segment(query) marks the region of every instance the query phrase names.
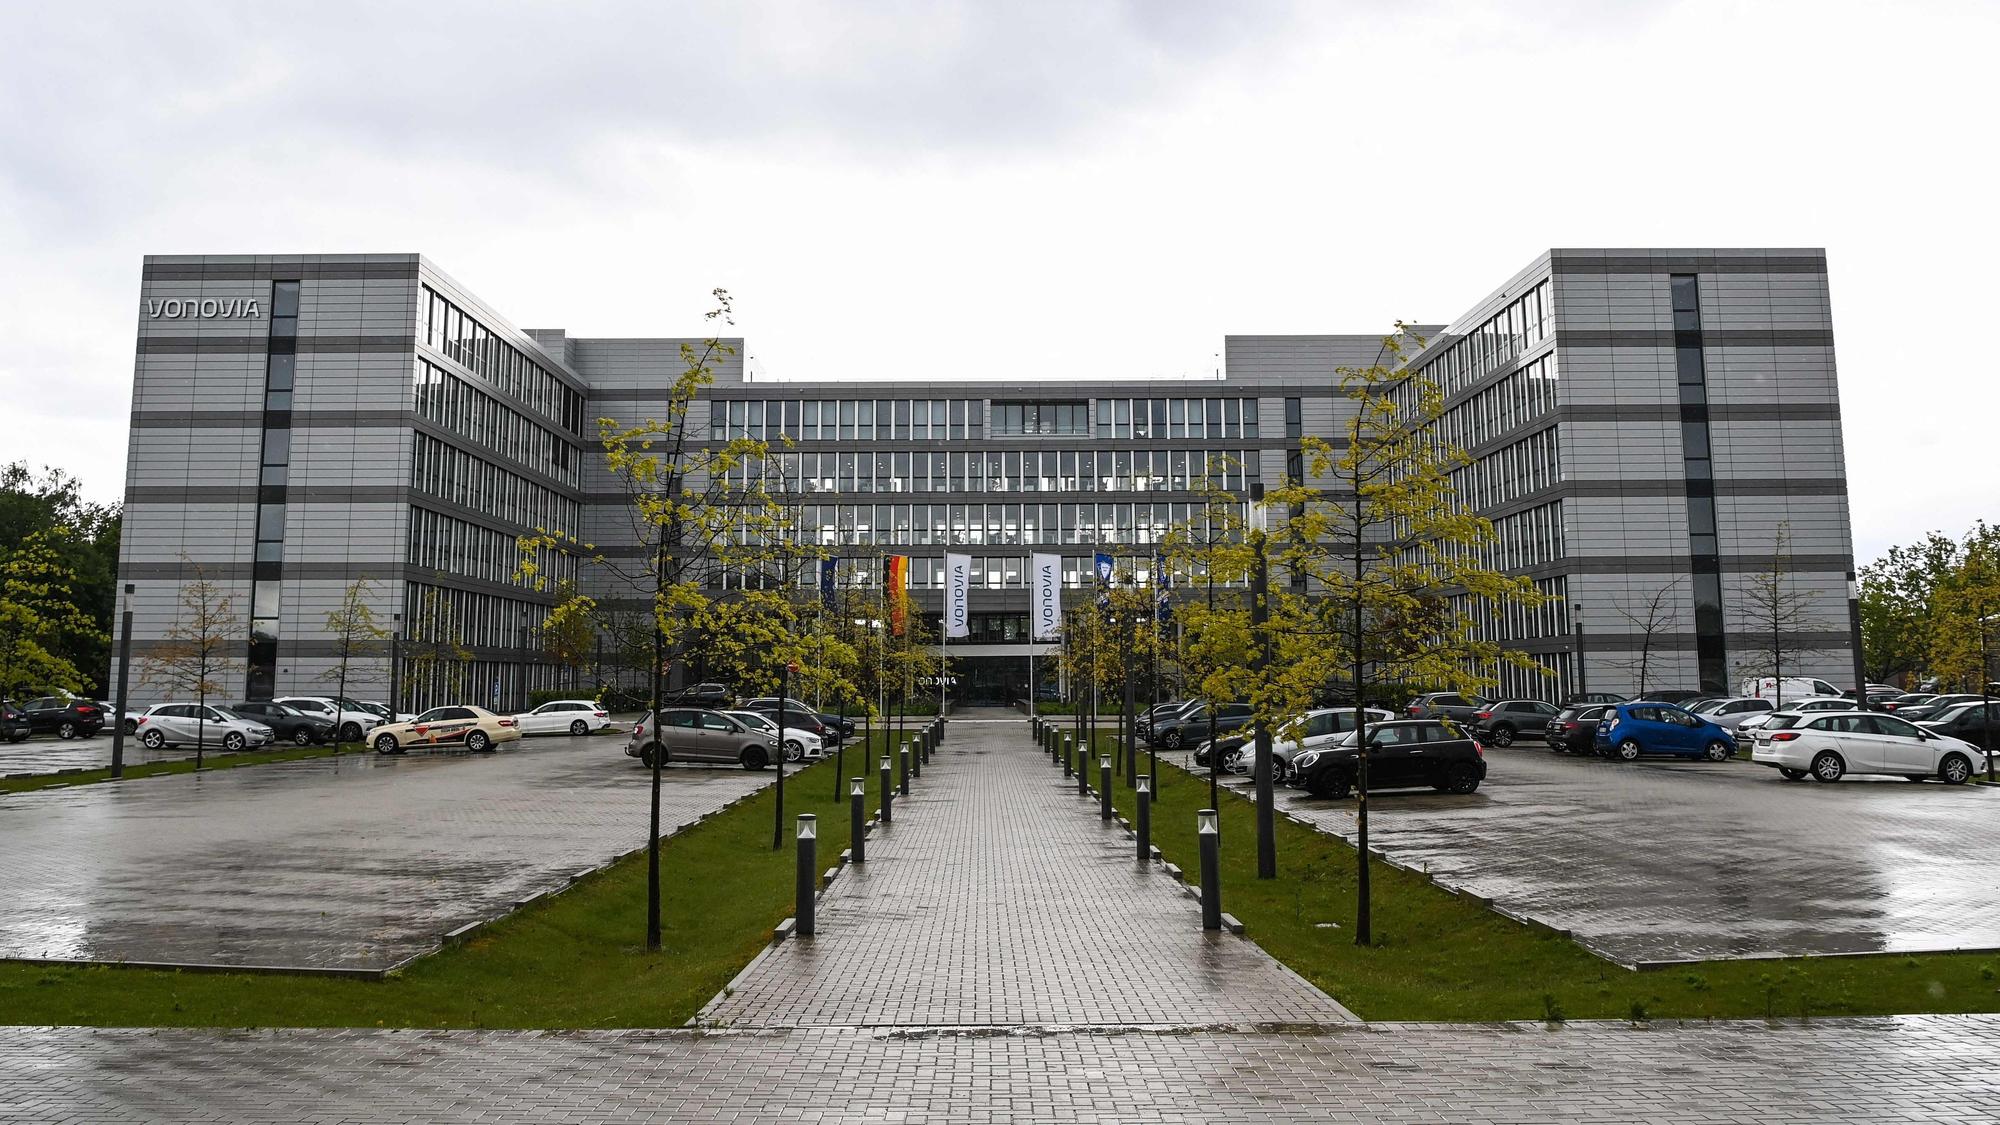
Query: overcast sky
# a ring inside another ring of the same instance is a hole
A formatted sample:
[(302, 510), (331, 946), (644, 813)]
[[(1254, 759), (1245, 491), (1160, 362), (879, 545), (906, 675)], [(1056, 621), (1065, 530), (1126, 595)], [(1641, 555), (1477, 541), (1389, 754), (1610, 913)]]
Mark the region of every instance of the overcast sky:
[(11, 7), (0, 55), (0, 380), (9, 405), (0, 458), (62, 466), (102, 500), (120, 496), (142, 254), (422, 251), (521, 325), (603, 336), (696, 335), (711, 287), (731, 288), (755, 364), (772, 377), (1044, 378), (1157, 377), (1211, 371), (1226, 333), (1378, 332), (1395, 320), (1448, 321), (1549, 246), (1825, 246), (1829, 259), (1858, 555), (2000, 514), (2000, 393), (1985, 343), (1996, 301), (1993, 137), (2000, 3), (1243, 2), (716, 3), (49, 4)]

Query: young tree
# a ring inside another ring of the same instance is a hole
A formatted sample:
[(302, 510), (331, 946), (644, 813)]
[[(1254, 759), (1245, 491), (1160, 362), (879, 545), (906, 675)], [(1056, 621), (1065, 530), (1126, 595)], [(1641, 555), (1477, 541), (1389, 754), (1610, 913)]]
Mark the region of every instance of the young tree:
[(1742, 587), (1740, 613), (1747, 627), (1734, 638), (1739, 673), (1754, 678), (1770, 675), (1775, 679), (1774, 705), (1783, 708), (1786, 671), (1820, 650), (1802, 637), (1829, 627), (1815, 612), (1816, 592), (1798, 587), (1789, 521), (1780, 521), (1774, 531), (1769, 569), (1745, 576)]
[(51, 654), (79, 670), (82, 682), (76, 690), (94, 695), (110, 662), (110, 636), (116, 609), (116, 577), (120, 530), (119, 506), (94, 504), (84, 499), (79, 481), (52, 467), (36, 473), (23, 461), (0, 466), (0, 544), (21, 545), (40, 532), (45, 546), (54, 551), (56, 564), (73, 576), (70, 597), (75, 607), (92, 621), (93, 629), (66, 633)]
[(197, 708), (196, 770), (203, 768), (207, 699), (223, 692), (222, 678), (230, 673), (237, 661), (229, 654), (241, 651), (245, 639), (242, 623), (234, 611), (233, 598), (207, 576), (204, 568), (183, 556), (184, 573), (191, 573), (193, 578), (182, 580), (177, 617), (161, 641), (146, 658), (145, 680), (182, 699), (193, 697)]
[(1929, 669), (1942, 685), (1949, 684), (1968, 692), (1983, 692), (1994, 674), (1991, 662), (1996, 652), (1994, 638), (2000, 615), (2000, 530), (1981, 523), (1968, 534), (1962, 546), (1960, 559), (1936, 586), (1925, 644)]
[[(320, 674), (319, 680), (335, 685), (336, 719), (345, 708), (350, 666), (355, 659), (374, 655), (391, 631), (379, 624), (370, 601), (373, 595), (373, 584), (367, 576), (357, 578), (344, 589), (340, 605), (326, 614), (326, 632), (335, 644), (336, 664)], [(344, 740), (347, 731), (337, 723), (333, 738), (336, 747)]]
[(570, 690), (575, 690), (579, 670), (594, 656), (600, 628), (597, 600), (579, 592), (575, 580), (563, 580), (556, 585), (556, 605), (550, 610), (541, 630), (543, 652), (552, 660), (567, 670)]
[(73, 655), (102, 640), (95, 620), (79, 606), (78, 577), (63, 561), (60, 543), (70, 532), (59, 526), (31, 532), (0, 566), (0, 696), (15, 698), (61, 691), (78, 693), (93, 679), (75, 664)]
[(1934, 612), (1934, 599), (1939, 587), (1948, 582), (1963, 560), (1964, 549), (1959, 542), (1933, 530), (1915, 545), (1892, 546), (1884, 556), (1859, 571), (1864, 672), (1870, 679), (1885, 680), (1924, 669), (1928, 659)]
[(1647, 697), (1651, 681), (1650, 676), (1653, 667), (1652, 652), (1656, 639), (1672, 621), (1671, 603), (1676, 586), (1671, 581), (1656, 589), (1641, 608), (1629, 609), (1621, 602), (1616, 611), (1631, 624), (1641, 637), (1639, 653), (1635, 656), (1611, 661), (1612, 665), (1634, 673), (1637, 681), (1637, 693), (1634, 698), (1643, 699)]
[[(441, 590), (426, 587), (413, 614), (405, 649), (410, 682), (422, 686), (430, 706), (440, 699), (458, 699), (465, 689), (465, 671), (473, 653), (463, 644), (463, 632), (450, 603)], [(392, 710), (402, 706), (399, 700), (391, 703)]]

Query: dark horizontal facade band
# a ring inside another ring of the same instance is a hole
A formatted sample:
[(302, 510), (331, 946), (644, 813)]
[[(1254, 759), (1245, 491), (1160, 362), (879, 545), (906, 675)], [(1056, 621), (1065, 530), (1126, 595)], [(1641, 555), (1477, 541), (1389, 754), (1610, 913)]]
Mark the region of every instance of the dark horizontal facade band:
[(1551, 255), (1551, 270), (1557, 274), (1644, 274), (1701, 273), (1752, 274), (1824, 274), (1828, 268), (1824, 254), (1774, 256), (1696, 255), (1630, 256), (1570, 255), (1557, 251)]
[[(1848, 489), (1844, 478), (1793, 478), (1746, 477), (1742, 478), (1718, 478), (1712, 482), (1715, 496), (1845, 496)], [(1579, 497), (1687, 496), (1689, 482), (1680, 478), (1661, 479), (1577, 480), (1566, 482), (1556, 491), (1563, 495)]]
[[(259, 503), (260, 488), (254, 483), (238, 485), (195, 486), (143, 485), (128, 487), (125, 500), (127, 507), (140, 503), (156, 504)], [(416, 495), (405, 486), (304, 486), (294, 483), (288, 487), (288, 503), (377, 503), (401, 501)]]
[[(1697, 650), (1697, 636), (1694, 632), (1660, 631), (1651, 633), (1635, 632), (1602, 632), (1591, 630), (1584, 635), (1584, 649), (1593, 665), (1608, 652), (1692, 652)], [(1822, 652), (1846, 650), (1851, 643), (1850, 634), (1839, 631), (1799, 631), (1779, 634), (1786, 651), (1802, 657)], [(1502, 643), (1503, 647), (1523, 653), (1575, 651), (1575, 636), (1570, 635)], [(1757, 645), (1769, 643), (1770, 633), (1757, 634), (1754, 629), (1744, 628), (1729, 633), (1727, 643), (1732, 650), (1755, 650)]]
[[(260, 409), (237, 410), (150, 410), (135, 412), (131, 418), (131, 426), (135, 429), (234, 428), (262, 430), (267, 412)], [(292, 429), (377, 427), (386, 428), (402, 428), (411, 425), (412, 415), (408, 409), (389, 410), (296, 410), (289, 412)]]
[[(1830, 401), (1802, 403), (1710, 403), (1705, 407), (1710, 421), (1838, 421), (1841, 417), (1839, 403)], [(1567, 405), (1557, 408), (1555, 415), (1562, 421), (1681, 421), (1685, 407), (1677, 403), (1613, 403), (1598, 405)]]
[[(1701, 333), (1704, 349), (1739, 347), (1833, 347), (1833, 333), (1827, 329), (1704, 329)], [(1556, 336), (1559, 350), (1578, 348), (1649, 348), (1670, 349), (1676, 347), (1675, 332), (1670, 329), (1630, 329), (1626, 330), (1558, 330)]]
[[(1231, 378), (1084, 384), (1072, 381), (1023, 382), (1014, 384), (914, 381), (907, 383), (857, 382), (805, 382), (735, 383), (701, 388), (697, 401), (872, 399), (963, 399), (1008, 402), (1059, 402), (1103, 398), (1335, 398), (1346, 397), (1329, 367), (1325, 381), (1293, 381), (1253, 376)], [(679, 373), (662, 370), (657, 387), (594, 387), (590, 392), (591, 401), (665, 403), (669, 397), (667, 387)]]
[[(1507, 573), (1533, 578), (1547, 578), (1578, 574), (1649, 575), (1667, 579), (1680, 579), (1689, 576), (1691, 564), (1689, 555), (1645, 555), (1570, 556), (1537, 566), (1512, 570)], [(1850, 557), (1842, 554), (1817, 553), (1791, 555), (1789, 570), (1794, 574), (1817, 573), (1843, 574), (1850, 568)], [(1772, 558), (1769, 554), (1738, 554), (1719, 555), (1718, 568), (1725, 573), (1763, 573), (1771, 570)]]
[[(262, 354), (269, 348), (269, 336), (260, 334), (253, 336), (195, 336), (159, 335), (141, 336), (137, 351), (143, 355), (184, 354)], [(416, 343), (412, 335), (301, 335), (296, 338), (296, 351), (300, 354), (367, 354), (412, 352)]]
[[(789, 444), (776, 437), (756, 439), (768, 442), (771, 454), (795, 452), (848, 452), (873, 454), (897, 452), (971, 452), (979, 455), (1002, 452), (1032, 452), (1204, 450), (1218, 452), (1241, 450), (1285, 450), (1298, 447), (1303, 438), (1276, 436), (1232, 438), (1094, 438), (1088, 435), (1035, 435), (1027, 437), (985, 435), (974, 446), (972, 439), (898, 438), (792, 440)], [(1338, 449), (1347, 447), (1345, 436), (1320, 439)], [(695, 440), (705, 446), (715, 439), (705, 435)]]
[(173, 262), (147, 262), (142, 269), (143, 281), (335, 280), (414, 280), (419, 274), (419, 261), (413, 256), (383, 261), (360, 261), (318, 262), (278, 259), (270, 261), (199, 263)]
[[(121, 569), (121, 578), (130, 582), (193, 580), (198, 567), (202, 576), (212, 581), (251, 581), (255, 565), (247, 561), (205, 563), (175, 560), (168, 562), (127, 562)], [(338, 581), (344, 583), (365, 578), (386, 584), (401, 582), (405, 575), (405, 564), (401, 562), (335, 561), (289, 561), (283, 563), (284, 580)]]

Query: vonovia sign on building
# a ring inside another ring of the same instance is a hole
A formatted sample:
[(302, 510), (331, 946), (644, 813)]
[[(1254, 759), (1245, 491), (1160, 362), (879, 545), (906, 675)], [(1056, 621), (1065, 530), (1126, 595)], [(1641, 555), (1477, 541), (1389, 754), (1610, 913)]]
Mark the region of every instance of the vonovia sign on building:
[(257, 298), (233, 299), (174, 299), (146, 300), (144, 304), (148, 319), (216, 319), (257, 318), (261, 316), (260, 303)]

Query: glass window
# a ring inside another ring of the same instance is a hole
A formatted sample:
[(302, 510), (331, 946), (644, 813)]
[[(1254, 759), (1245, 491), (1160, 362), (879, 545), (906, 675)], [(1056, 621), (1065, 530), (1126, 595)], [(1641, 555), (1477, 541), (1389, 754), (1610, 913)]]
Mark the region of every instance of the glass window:
[(258, 510), (257, 539), (261, 541), (282, 541), (285, 534), (285, 518), (286, 508), (284, 504), (261, 504)]
[(1298, 398), (1286, 398), (1285, 403), (1285, 437), (1301, 437), (1303, 432), (1302, 419), (1302, 400)]

